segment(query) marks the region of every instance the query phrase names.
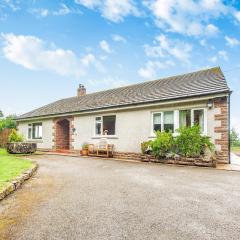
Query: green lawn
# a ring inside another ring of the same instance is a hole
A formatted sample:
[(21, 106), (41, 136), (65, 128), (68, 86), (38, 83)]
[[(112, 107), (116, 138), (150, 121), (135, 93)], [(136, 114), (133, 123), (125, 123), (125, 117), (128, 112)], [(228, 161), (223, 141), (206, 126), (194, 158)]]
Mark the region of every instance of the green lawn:
[(231, 152), (240, 154), (240, 146), (231, 146)]
[(0, 149), (0, 191), (5, 186), (12, 180), (18, 176), (23, 172), (28, 169), (31, 168), (32, 164), (33, 163), (29, 160), (28, 160), (18, 157), (15, 155), (8, 154), (5, 149)]

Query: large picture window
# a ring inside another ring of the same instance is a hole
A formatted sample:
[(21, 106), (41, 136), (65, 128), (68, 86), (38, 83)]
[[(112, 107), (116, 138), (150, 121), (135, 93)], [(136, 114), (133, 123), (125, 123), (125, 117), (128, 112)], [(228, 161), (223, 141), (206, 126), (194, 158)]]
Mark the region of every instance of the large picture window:
[(108, 115), (106, 116), (96, 117), (95, 120), (95, 135), (115, 135), (116, 116), (114, 115)]
[(152, 113), (152, 125), (151, 132), (152, 136), (154, 136), (154, 132), (159, 131), (171, 132), (174, 133), (178, 128), (183, 127), (190, 127), (196, 124), (200, 126), (201, 132), (201, 133), (206, 134), (207, 129), (206, 114), (206, 109), (202, 108), (200, 109), (190, 109), (170, 111), (156, 112)]
[(28, 127), (28, 139), (42, 139), (42, 123), (32, 123), (34, 124), (29, 124)]

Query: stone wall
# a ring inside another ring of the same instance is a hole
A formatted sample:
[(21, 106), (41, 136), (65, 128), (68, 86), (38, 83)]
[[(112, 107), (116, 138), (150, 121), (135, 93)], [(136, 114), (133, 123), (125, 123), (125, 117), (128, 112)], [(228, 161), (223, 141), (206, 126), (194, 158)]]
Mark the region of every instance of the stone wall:
[(219, 134), (219, 138), (215, 139), (215, 143), (217, 146), (217, 163), (224, 164), (230, 163), (229, 162), (229, 150), (230, 152), (229, 145), (229, 123), (228, 119), (229, 117), (229, 113), (228, 98), (226, 97), (221, 97), (223, 98), (219, 98), (215, 99), (213, 104), (214, 108), (218, 108), (219, 110), (217, 115), (216, 113), (214, 117), (216, 122), (217, 121), (219, 122), (218, 126), (214, 128), (214, 133)]
[(193, 166), (212, 167), (216, 167), (216, 160), (207, 156), (206, 157), (192, 158), (188, 158), (180, 157), (176, 159), (157, 159), (150, 155), (147, 155), (139, 153), (133, 153), (127, 152), (129, 153), (119, 152), (114, 152), (113, 158), (117, 158), (131, 160), (135, 160), (147, 162), (153, 162), (160, 163), (171, 164), (186, 165)]

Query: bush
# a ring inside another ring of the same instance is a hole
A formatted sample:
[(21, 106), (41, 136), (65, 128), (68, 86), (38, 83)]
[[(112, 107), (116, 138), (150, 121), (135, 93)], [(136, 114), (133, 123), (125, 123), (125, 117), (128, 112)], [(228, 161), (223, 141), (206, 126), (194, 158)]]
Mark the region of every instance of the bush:
[(23, 142), (23, 138), (24, 139), (22, 135), (18, 133), (15, 129), (12, 129), (12, 130), (8, 138), (8, 142)]
[(175, 143), (176, 141), (176, 145), (177, 151), (180, 155), (187, 157), (198, 157), (203, 154), (206, 147), (207, 147), (211, 150), (213, 150), (214, 146), (211, 142), (209, 137), (201, 135), (200, 128), (197, 124), (192, 127), (183, 127), (178, 130), (179, 134), (176, 138)]
[(157, 131), (156, 134), (156, 139), (151, 142), (150, 145), (152, 149), (152, 154), (157, 158), (161, 158), (166, 157), (167, 154), (173, 151), (174, 147), (174, 140), (173, 136), (171, 132), (163, 132)]
[(148, 140), (150, 141), (142, 142), (141, 144), (141, 148), (142, 154), (147, 154), (145, 153), (149, 154), (151, 151), (151, 144), (152, 140)]

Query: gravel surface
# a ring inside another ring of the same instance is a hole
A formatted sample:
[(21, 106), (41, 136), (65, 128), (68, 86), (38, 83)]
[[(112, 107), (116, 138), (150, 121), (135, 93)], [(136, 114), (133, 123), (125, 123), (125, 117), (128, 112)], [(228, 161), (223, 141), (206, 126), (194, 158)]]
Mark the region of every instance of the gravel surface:
[(39, 165), (38, 172), (32, 179), (25, 183), (23, 187), (0, 203), (0, 239), (34, 240), (71, 239), (85, 240), (92, 239), (111, 239), (116, 240), (121, 239), (164, 239), (168, 240), (183, 239), (189, 240), (194, 239), (225, 239), (240, 239), (240, 172), (222, 171), (213, 169), (190, 167), (183, 167), (146, 163), (135, 163), (109, 160), (67, 157), (61, 156), (34, 156)]

